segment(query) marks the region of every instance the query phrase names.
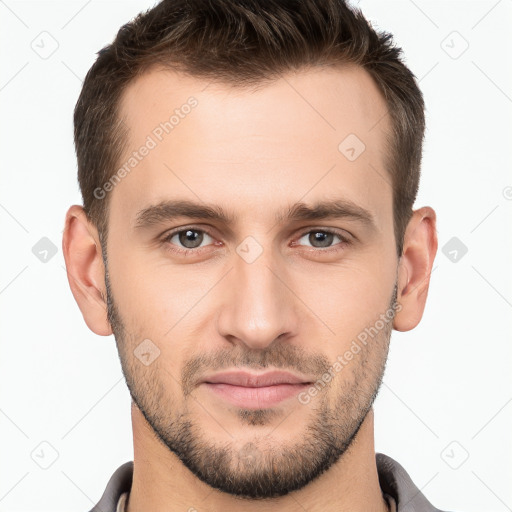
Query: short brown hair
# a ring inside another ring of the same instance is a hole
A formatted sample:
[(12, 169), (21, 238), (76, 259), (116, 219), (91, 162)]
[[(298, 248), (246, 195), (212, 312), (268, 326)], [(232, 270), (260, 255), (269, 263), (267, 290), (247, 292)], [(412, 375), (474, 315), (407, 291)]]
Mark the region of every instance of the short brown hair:
[(87, 74), (74, 113), (74, 138), (78, 164), (78, 178), (86, 214), (106, 240), (108, 212), (108, 197), (99, 200), (94, 192), (116, 172), (126, 144), (128, 132), (118, 114), (121, 95), (129, 82), (155, 65), (173, 69), (193, 77), (203, 78), (237, 87), (249, 87), (279, 78), (280, 74), (310, 67), (341, 64), (355, 64), (366, 70), (373, 78), (386, 101), (392, 129), (387, 138), (388, 153), (386, 164), (393, 187), (394, 229), (398, 256), (402, 254), (404, 232), (411, 215), (419, 184), (421, 158), (425, 124), (423, 96), (412, 73), (401, 60), (402, 50), (393, 43), (391, 34), (373, 29), (360, 10), (350, 6), (342, 0), (164, 0), (153, 8), (141, 13), (130, 22), (121, 27), (114, 41), (99, 51), (97, 59)]

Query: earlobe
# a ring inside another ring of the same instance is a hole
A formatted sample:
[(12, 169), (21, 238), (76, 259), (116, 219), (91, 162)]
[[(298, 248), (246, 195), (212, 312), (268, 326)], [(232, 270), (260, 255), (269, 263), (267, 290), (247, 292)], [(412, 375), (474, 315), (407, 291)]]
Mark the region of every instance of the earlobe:
[(62, 245), (69, 285), (86, 323), (89, 328), (98, 335), (109, 336), (112, 332), (107, 316), (107, 311), (105, 281), (105, 271), (97, 229), (88, 219), (82, 207), (74, 204), (69, 209), (66, 216)]
[(433, 209), (429, 207), (423, 207), (413, 212), (405, 233), (403, 251), (399, 265), (397, 301), (401, 304), (401, 308), (394, 318), (393, 329), (400, 331), (409, 331), (418, 325), (424, 312), (432, 268), (438, 245), (436, 227), (436, 215)]

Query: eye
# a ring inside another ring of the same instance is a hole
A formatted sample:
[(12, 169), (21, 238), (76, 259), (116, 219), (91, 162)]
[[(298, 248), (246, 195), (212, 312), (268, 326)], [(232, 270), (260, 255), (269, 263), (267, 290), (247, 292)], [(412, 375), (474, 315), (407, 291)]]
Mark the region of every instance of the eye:
[[(206, 236), (206, 240), (208, 243), (208, 238), (213, 241), (213, 239), (206, 231), (192, 228), (183, 228), (178, 231), (171, 232), (164, 237), (163, 242), (164, 243), (170, 244), (177, 247), (171, 249), (181, 253), (198, 252), (197, 249), (200, 249), (202, 244)], [(176, 238), (175, 242), (172, 241)]]
[[(207, 231), (190, 227), (186, 227), (168, 233), (163, 237), (162, 242), (167, 250), (183, 255), (195, 255), (199, 254), (211, 244), (214, 239)], [(350, 239), (344, 236), (336, 230), (324, 229), (311, 229), (302, 234), (298, 241), (291, 244), (294, 246), (303, 245), (300, 241), (305, 238), (310, 245), (309, 246), (319, 250), (315, 252), (329, 252), (341, 250), (351, 243)], [(341, 242), (332, 244), (337, 237)]]
[(310, 230), (302, 234), (299, 241), (305, 238), (307, 242), (311, 243), (311, 247), (323, 249), (321, 248), (331, 249), (333, 241), (337, 237), (341, 242), (334, 245), (343, 246), (350, 244), (350, 240), (339, 232), (335, 230), (321, 229), (313, 229), (315, 230)]

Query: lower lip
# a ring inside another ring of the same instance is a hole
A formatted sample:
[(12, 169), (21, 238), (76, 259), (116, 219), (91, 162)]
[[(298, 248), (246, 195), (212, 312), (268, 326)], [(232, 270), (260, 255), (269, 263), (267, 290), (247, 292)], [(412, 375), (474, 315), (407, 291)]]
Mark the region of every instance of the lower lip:
[(271, 407), (285, 400), (295, 396), (303, 390), (307, 388), (310, 384), (281, 384), (262, 387), (246, 387), (221, 383), (203, 383), (208, 389), (222, 398), (236, 406), (249, 409), (262, 409)]

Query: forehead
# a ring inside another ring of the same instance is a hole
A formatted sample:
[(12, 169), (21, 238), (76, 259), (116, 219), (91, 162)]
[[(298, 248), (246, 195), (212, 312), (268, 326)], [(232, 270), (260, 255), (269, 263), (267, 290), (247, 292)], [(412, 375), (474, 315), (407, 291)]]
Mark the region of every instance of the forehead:
[[(112, 202), (132, 211), (168, 198), (185, 197), (220, 203), (229, 199), (233, 208), (259, 209), (263, 213), (280, 197), (316, 200), (327, 193), (346, 197), (366, 207), (384, 210), (391, 204), (390, 178), (385, 168), (387, 149), (385, 142), (390, 122), (385, 101), (376, 84), (366, 71), (356, 66), (345, 66), (337, 68), (315, 68), (285, 75), (275, 81), (250, 89), (195, 78), (166, 70), (152, 69), (131, 82), (124, 92), (120, 104), (120, 115), (128, 129), (127, 150), (121, 162), (130, 173), (113, 190)], [(133, 166), (125, 166), (131, 158)]]
[[(132, 142), (143, 134), (148, 133), (159, 123), (166, 120), (192, 96), (200, 102), (201, 119), (206, 123), (214, 121), (217, 126), (227, 128), (230, 123), (233, 132), (241, 122), (244, 128), (242, 136), (246, 135), (250, 128), (245, 121), (244, 115), (251, 115), (252, 131), (260, 133), (269, 129), (269, 125), (273, 124), (276, 131), (283, 127), (293, 135), (301, 133), (307, 137), (312, 137), (316, 131), (320, 135), (334, 131), (341, 135), (345, 129), (353, 129), (362, 138), (374, 142), (372, 137), (389, 128), (389, 119), (382, 119), (387, 109), (385, 101), (373, 78), (362, 68), (351, 64), (334, 67), (314, 67), (283, 75), (272, 81), (241, 87), (192, 77), (168, 70), (154, 67), (130, 82), (122, 94), (120, 104), (120, 114), (130, 130)], [(292, 126), (292, 121), (297, 119), (308, 121), (312, 124), (300, 127)], [(380, 128), (371, 133), (378, 122)]]

